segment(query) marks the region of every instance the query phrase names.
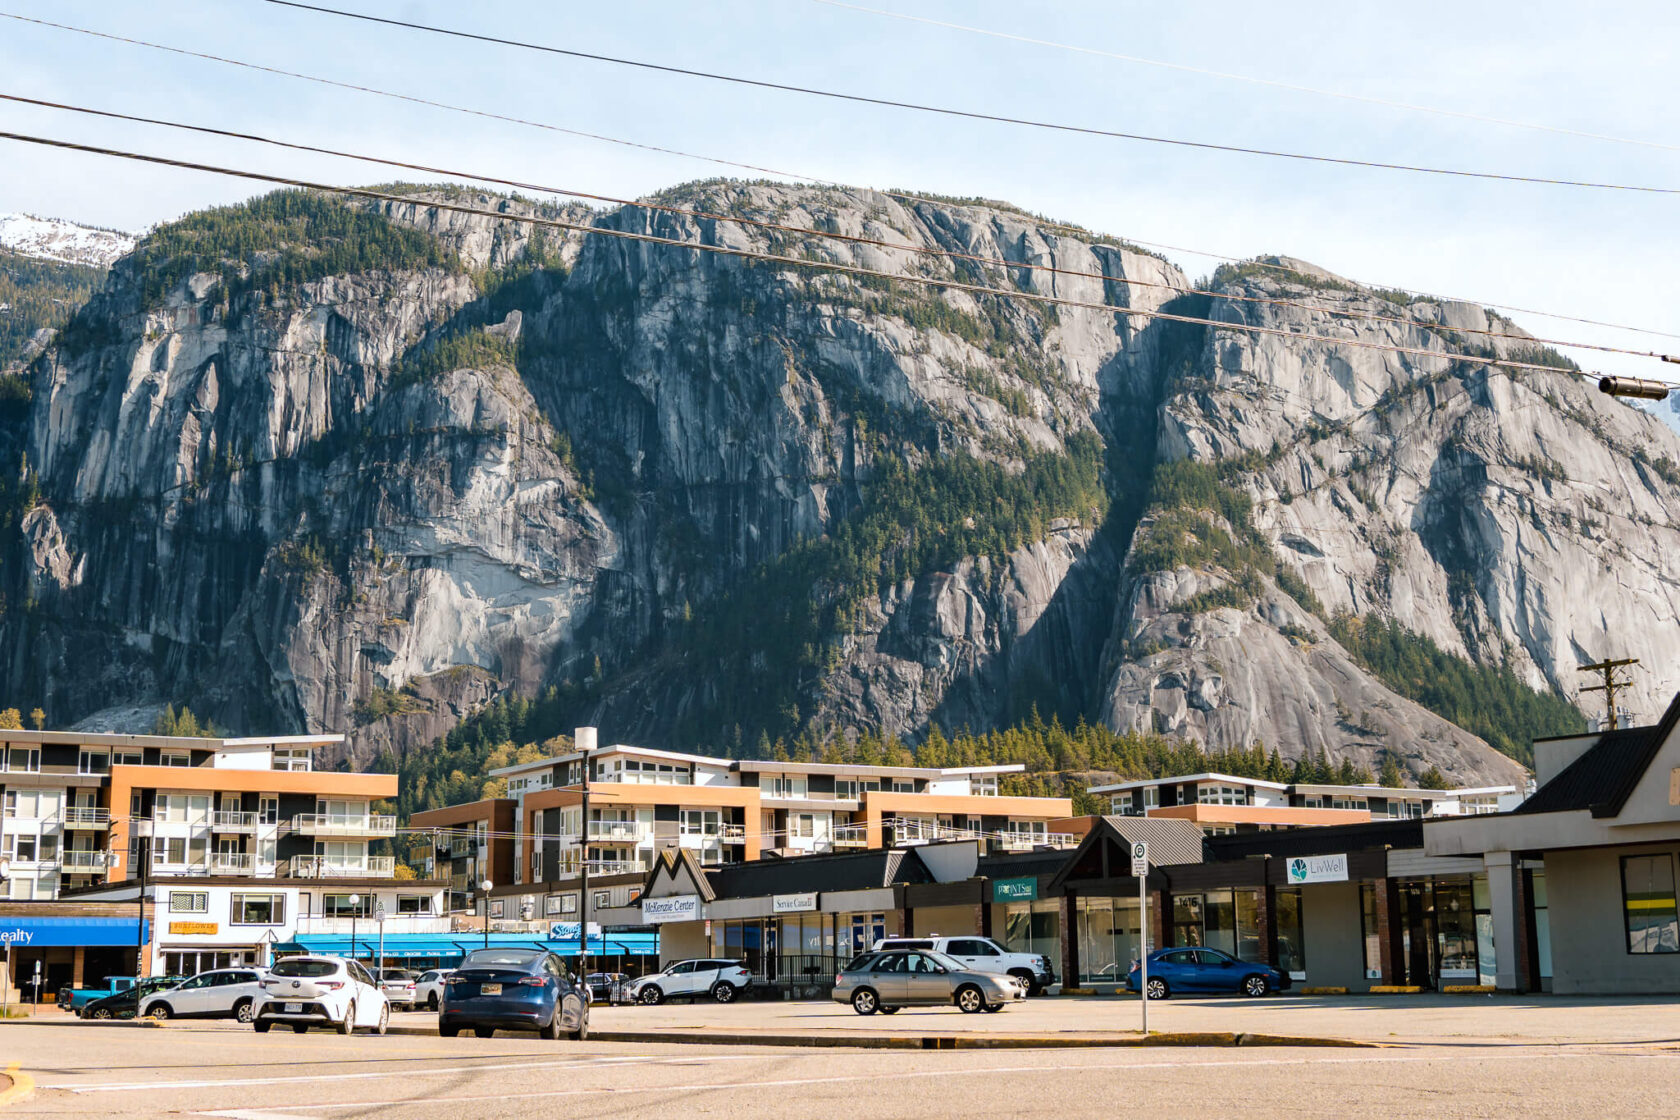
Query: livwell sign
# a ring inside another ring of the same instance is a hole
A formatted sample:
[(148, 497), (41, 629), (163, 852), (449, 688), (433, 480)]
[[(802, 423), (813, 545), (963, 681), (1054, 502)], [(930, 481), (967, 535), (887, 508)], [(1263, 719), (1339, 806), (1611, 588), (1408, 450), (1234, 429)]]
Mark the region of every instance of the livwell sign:
[(641, 905), (643, 920), (650, 925), (664, 922), (698, 920), (701, 914), (701, 898), (697, 895), (682, 895), (656, 898), (642, 898)]
[(1348, 880), (1348, 858), (1346, 854), (1293, 857), (1287, 862), (1287, 880), (1292, 885), (1322, 882), (1339, 882)]

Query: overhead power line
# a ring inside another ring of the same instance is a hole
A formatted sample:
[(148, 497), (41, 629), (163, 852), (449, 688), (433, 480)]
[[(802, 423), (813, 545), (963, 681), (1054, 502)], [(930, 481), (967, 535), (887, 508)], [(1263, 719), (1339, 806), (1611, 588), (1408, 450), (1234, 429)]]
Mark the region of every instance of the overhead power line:
[(1524, 343), (1549, 345), (1673, 361), (1680, 360), (1654, 352), (1467, 327), (1451, 328), (1436, 322), (1278, 297), (1247, 295), (1004, 258), (751, 218), (740, 215), (625, 198), (568, 188), (282, 140), (250, 133), (1, 93), (1, 101), (176, 129), (415, 171), (706, 220), (727, 222), (764, 230), (992, 266), (1214, 298), (1236, 302), (1293, 308), (1345, 318), (1388, 323)]
[(1510, 359), (1488, 358), (1446, 350), (1337, 337), (1152, 310), (1118, 307), (1108, 304), (912, 274), (897, 274), (868, 268), (743, 249), (532, 215), (515, 215), (440, 199), (425, 199), (367, 188), (341, 186), (293, 177), (84, 144), (56, 138), (0, 131), (0, 139), (304, 189), (488, 218), (496, 221), (561, 229), (582, 234), (714, 254), (809, 271), (870, 278), (1054, 306), (1093, 310), (1108, 314), (1174, 322), (1307, 343), (1402, 354), (1437, 360), (1458, 361), (1491, 368), (1597, 378), (1597, 372), (1563, 370), (1547, 364)]
[(796, 85), (577, 50), (306, 3), (295, 0), (263, 0), (274, 5), (462, 39), (676, 75), (882, 107), (1046, 130), (1194, 149), (1300, 161), (1312, 163), (1494, 181), (1680, 196), (1680, 187), (1629, 184), (1428, 166), (1297, 152), (1152, 135), (1004, 115)]
[(1471, 121), (1668, 151), (1680, 151), (1680, 145), (1613, 135), (1413, 103), (1338, 90), (1327, 89), (1251, 75), (1241, 74), (984, 28), (943, 20), (860, 5), (837, 0), (813, 0), (831, 7), (964, 32), (971, 34), (1198, 75), (1397, 109)]
[[(828, 178), (727, 159), (580, 130), (558, 125), (367, 86), (56, 22), (0, 11), (2, 18), (236, 67), (467, 115), (657, 153), (840, 189), (851, 189), (847, 185)], [(1427, 293), (1403, 285), (1374, 283), (1370, 287), (1406, 292), (1417, 297), (1472, 304), (1500, 311), (1524, 314), (1664, 338), (1680, 339), (1680, 333), (1676, 333), (1476, 299)], [(1286, 265), (1250, 260), (1237, 255), (1127, 237), (1121, 239), (1134, 245), (1194, 255), (1231, 263), (1244, 263), (1281, 274), (1309, 278), (1309, 274)], [(883, 195), (911, 205), (922, 203), (940, 204), (943, 200), (909, 192), (871, 188)], [(1089, 238), (1093, 233), (1076, 225), (1035, 218), (1043, 228)]]

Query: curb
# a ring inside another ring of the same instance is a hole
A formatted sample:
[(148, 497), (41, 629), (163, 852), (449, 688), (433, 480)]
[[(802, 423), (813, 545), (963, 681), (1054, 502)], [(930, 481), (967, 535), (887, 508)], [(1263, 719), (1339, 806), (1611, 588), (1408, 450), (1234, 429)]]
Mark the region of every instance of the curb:
[(1305, 996), (1323, 996), (1327, 995), (1344, 996), (1349, 994), (1349, 988), (1342, 986), (1316, 986), (1314, 987), (1304, 987), (1294, 991), (1294, 994)]
[(35, 1087), (32, 1077), (20, 1070), (19, 1063), (12, 1062), (1, 1076), (9, 1083), (7, 1088), (0, 1090), (0, 1108), (29, 1098), (33, 1093)]
[(1425, 991), (1423, 987), (1414, 985), (1373, 985), (1367, 992), (1371, 995), (1404, 995), (1421, 994)]

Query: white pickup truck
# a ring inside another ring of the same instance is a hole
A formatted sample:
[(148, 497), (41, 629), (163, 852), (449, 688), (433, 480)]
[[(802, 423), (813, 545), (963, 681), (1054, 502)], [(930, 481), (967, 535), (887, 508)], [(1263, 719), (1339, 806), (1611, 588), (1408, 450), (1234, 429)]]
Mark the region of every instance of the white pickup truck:
[(873, 950), (908, 949), (928, 949), (942, 953), (977, 971), (1016, 976), (1026, 983), (1028, 996), (1035, 996), (1057, 981), (1049, 958), (1041, 955), (1009, 952), (988, 938), (969, 936), (948, 937), (930, 935), (925, 937), (901, 937), (880, 939), (873, 944)]

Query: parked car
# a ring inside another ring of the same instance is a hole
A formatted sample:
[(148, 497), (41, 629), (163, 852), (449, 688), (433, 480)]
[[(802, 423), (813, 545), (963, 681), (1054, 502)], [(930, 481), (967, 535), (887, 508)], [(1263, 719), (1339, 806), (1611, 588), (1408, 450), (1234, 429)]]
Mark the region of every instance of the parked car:
[(301, 955), (277, 960), (261, 983), (264, 994), (255, 1007), (253, 1028), (263, 1034), (276, 1024), (289, 1024), (296, 1033), (305, 1033), (311, 1025), (330, 1026), (346, 1036), (360, 1026), (385, 1035), (389, 1022), (390, 1004), (365, 968), (354, 960), (322, 955)]
[(629, 978), (627, 974), (619, 972), (608, 973), (604, 972), (588, 974), (585, 985), (592, 1002), (609, 1003), (622, 1002), (628, 999), (625, 990)]
[(890, 950), (866, 953), (851, 961), (836, 977), (832, 997), (836, 1002), (849, 1003), (859, 1015), (893, 1014), (904, 1006), (953, 1004), (965, 1013), (998, 1012), (1008, 1003), (1027, 998), (1026, 982), (1019, 977), (969, 969), (952, 957), (932, 950)]
[(234, 1018), (241, 1022), (251, 1022), (256, 1004), (263, 992), (261, 981), (265, 973), (255, 968), (230, 968), (203, 972), (170, 988), (150, 993), (140, 1000), (139, 1015), (165, 1021), (171, 1017), (191, 1018)]
[(415, 981), (414, 992), (414, 1002), (418, 1005), (424, 1005), (428, 1010), (436, 1011), (439, 1007), (445, 982), (449, 976), (453, 975), (453, 970), (445, 969), (432, 969), (421, 973)]
[(415, 973), (409, 970), (397, 968), (384, 968), (378, 972), (379, 986), (391, 1004), (406, 1009), (412, 1009), (417, 1000), (417, 987)]
[(879, 940), (872, 946), (873, 950), (900, 949), (930, 950), (952, 957), (970, 970), (1016, 976), (1026, 982), (1029, 996), (1035, 996), (1057, 981), (1050, 958), (1037, 954), (1009, 952), (989, 938), (968, 936), (954, 937), (931, 936), (918, 938), (887, 938)]
[(84, 1004), (76, 1013), (82, 1019), (132, 1019), (137, 1014), (139, 1001), (152, 993), (170, 988), (182, 982), (184, 978), (175, 976), (145, 979), (123, 991)]
[[(66, 985), (57, 991), (57, 1003), (63, 1009), (77, 1011), (87, 1003), (130, 990), (136, 984), (136, 978), (132, 976), (107, 976), (103, 984), (77, 988)], [(20, 983), (18, 987), (25, 987), (26, 983)]]
[[(1288, 989), (1291, 983), (1288, 973), (1264, 963), (1241, 961), (1221, 951), (1203, 947), (1159, 949), (1149, 954), (1148, 999), (1164, 999), (1178, 993), (1236, 993), (1254, 997)], [(1134, 993), (1140, 989), (1141, 967), (1135, 960), (1127, 976), (1127, 988)]]
[(563, 1033), (578, 1041), (587, 1036), (588, 1005), (582, 988), (571, 983), (564, 965), (553, 953), (537, 949), (495, 948), (472, 950), (445, 982), (438, 1020), (439, 1034), (451, 1038), (470, 1027), (478, 1037), (490, 1037), (498, 1029), (535, 1030), (548, 1039), (559, 1039)]
[(626, 989), (631, 1000), (645, 1004), (656, 1005), (668, 999), (687, 996), (691, 1001), (708, 995), (719, 1003), (731, 1003), (751, 985), (752, 975), (738, 960), (696, 959), (674, 962), (658, 973), (632, 981)]

